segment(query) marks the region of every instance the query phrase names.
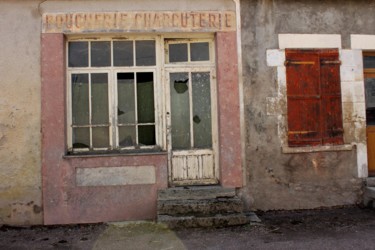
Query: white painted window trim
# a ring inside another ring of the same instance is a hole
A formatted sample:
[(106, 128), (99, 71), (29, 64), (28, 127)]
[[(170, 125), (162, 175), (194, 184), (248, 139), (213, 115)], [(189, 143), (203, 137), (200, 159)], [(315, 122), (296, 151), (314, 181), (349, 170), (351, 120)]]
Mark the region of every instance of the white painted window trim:
[[(357, 172), (359, 178), (367, 177), (367, 147), (366, 142), (361, 138), (366, 138), (366, 135), (362, 128), (365, 123), (365, 109), (363, 75), (362, 50), (375, 50), (375, 35), (352, 35), (352, 50), (348, 49), (341, 49), (341, 35), (335, 35), (297, 34), (280, 34), (279, 39), (280, 49), (267, 50), (267, 65), (271, 67), (277, 67), (277, 84), (278, 88), (276, 97), (267, 97), (267, 114), (277, 116), (278, 122), (278, 132), (281, 142), (283, 153), (302, 153), (311, 152), (351, 150), (356, 147), (357, 157)], [(340, 72), (342, 99), (343, 120), (344, 134), (344, 145), (291, 148), (287, 146), (287, 126), (286, 75), (286, 67), (284, 66), (285, 56), (285, 48), (309, 48), (313, 49), (328, 48), (339, 48), (339, 55), (342, 63), (340, 67)], [(347, 109), (353, 109), (347, 113)]]
[[(367, 34), (351, 34), (351, 45), (352, 51), (356, 51), (360, 57), (361, 62), (363, 62), (363, 52), (368, 51), (375, 51), (375, 35)], [(367, 140), (357, 143), (357, 161), (358, 173), (359, 177), (368, 177), (368, 167), (367, 144)], [(364, 75), (363, 64), (358, 67), (362, 74), (362, 78), (360, 82), (361, 82), (364, 89)], [(366, 112), (364, 104), (361, 112)], [(363, 97), (365, 94), (363, 90)]]
[(292, 48), (305, 49), (334, 48), (342, 48), (341, 41), (341, 35), (337, 34), (278, 34), (279, 44), (280, 49)]

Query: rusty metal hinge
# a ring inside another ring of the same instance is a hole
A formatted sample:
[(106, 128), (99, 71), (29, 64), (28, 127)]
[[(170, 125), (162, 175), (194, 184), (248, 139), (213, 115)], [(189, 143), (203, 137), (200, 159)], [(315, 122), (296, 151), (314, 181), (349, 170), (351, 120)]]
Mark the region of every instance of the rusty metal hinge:
[(316, 63), (313, 61), (296, 61), (286, 60), (284, 63), (285, 66), (290, 65), (313, 65)]

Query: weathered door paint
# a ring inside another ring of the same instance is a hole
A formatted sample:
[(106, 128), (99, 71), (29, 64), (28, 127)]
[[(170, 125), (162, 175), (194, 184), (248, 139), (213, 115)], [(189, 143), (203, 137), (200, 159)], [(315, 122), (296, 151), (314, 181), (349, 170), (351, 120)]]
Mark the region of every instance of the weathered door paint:
[(212, 100), (215, 99), (214, 71), (208, 68), (192, 69), (178, 69), (168, 70), (165, 85), (167, 96), (167, 140), (169, 155), (169, 177), (170, 185), (193, 185), (218, 184), (217, 172), (215, 164), (214, 139), (216, 133), (213, 133), (215, 120), (214, 109)]

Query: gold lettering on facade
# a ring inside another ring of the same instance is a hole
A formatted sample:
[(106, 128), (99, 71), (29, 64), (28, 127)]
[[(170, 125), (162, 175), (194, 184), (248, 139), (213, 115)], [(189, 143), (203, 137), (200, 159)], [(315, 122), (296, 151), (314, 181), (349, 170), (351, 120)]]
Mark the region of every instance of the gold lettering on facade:
[(115, 31), (138, 31), (142, 32), (147, 31), (170, 32), (190, 32), (192, 31), (199, 32), (234, 31), (236, 27), (235, 22), (235, 13), (230, 11), (220, 11), (170, 12), (110, 12), (88, 13), (43, 14), (43, 33), (54, 33), (58, 32), (67, 33), (96, 32)]

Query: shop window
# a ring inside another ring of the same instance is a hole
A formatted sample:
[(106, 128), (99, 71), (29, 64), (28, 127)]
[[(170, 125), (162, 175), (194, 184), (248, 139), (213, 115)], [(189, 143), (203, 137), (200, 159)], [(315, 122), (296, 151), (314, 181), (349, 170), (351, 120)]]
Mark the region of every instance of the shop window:
[(68, 132), (69, 136), (68, 143), (68, 151), (72, 152), (129, 149), (157, 149), (157, 128), (155, 119), (156, 51), (155, 40), (85, 41), (68, 41), (68, 108), (69, 112), (68, 119)]
[(301, 146), (332, 145), (339, 144), (343, 144), (343, 131), (340, 80), (340, 64), (338, 50), (334, 49), (306, 50), (286, 49), (286, 58), (287, 96), (288, 145), (292, 147)]

